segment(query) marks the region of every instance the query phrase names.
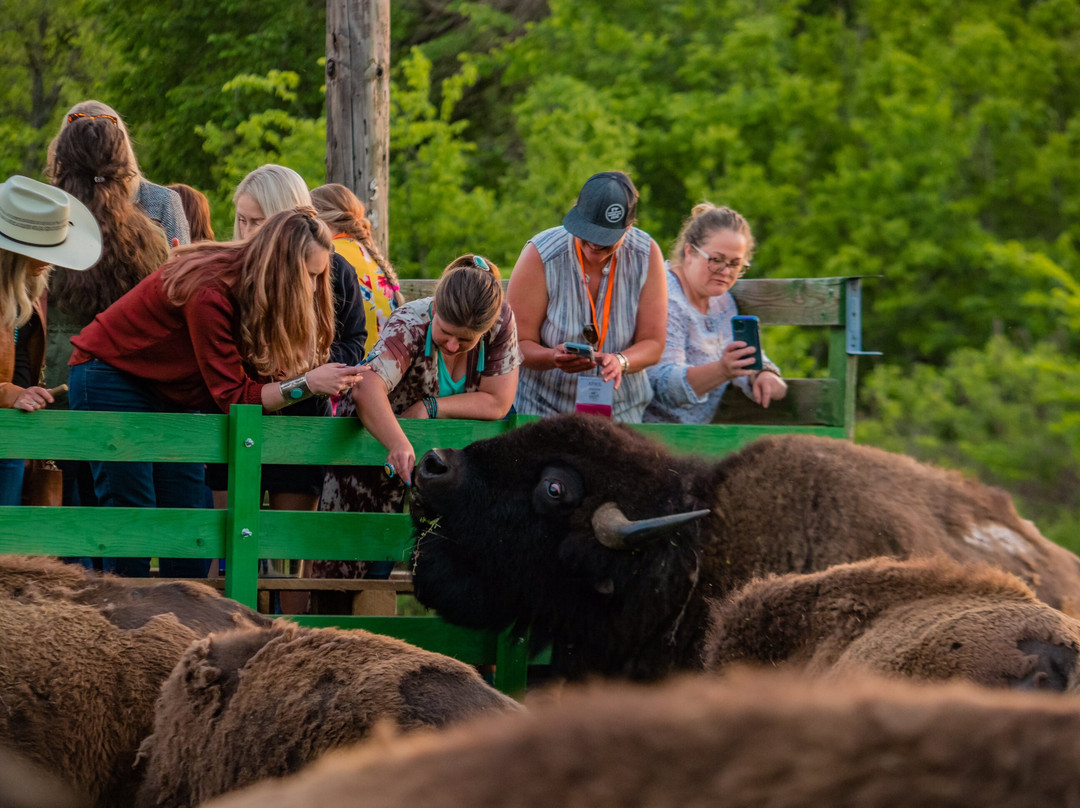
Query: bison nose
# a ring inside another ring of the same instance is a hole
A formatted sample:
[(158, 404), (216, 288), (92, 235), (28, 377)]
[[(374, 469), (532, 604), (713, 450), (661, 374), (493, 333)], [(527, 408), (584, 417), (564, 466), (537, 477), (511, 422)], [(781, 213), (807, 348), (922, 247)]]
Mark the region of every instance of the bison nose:
[(440, 449), (432, 449), (423, 455), (416, 467), (414, 474), (414, 483), (423, 486), (427, 485), (452, 483), (453, 476), (449, 456), (452, 450)]
[(445, 474), (449, 469), (446, 463), (440, 455), (438, 449), (434, 449), (427, 452), (421, 459), (420, 468), (426, 475), (435, 476)]

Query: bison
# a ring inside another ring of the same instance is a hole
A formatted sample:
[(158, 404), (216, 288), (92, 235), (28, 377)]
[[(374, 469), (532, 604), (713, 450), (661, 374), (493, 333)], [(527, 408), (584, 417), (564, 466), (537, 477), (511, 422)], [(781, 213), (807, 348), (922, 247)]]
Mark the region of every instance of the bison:
[(119, 629), (91, 607), (57, 599), (28, 603), (8, 600), (0, 609), (0, 737), (17, 752), (87, 796), (93, 806), (129, 805), (137, 789), (137, 775), (132, 768), (140, 742), (152, 730), (154, 706), (159, 688), (197, 634), (170, 615), (157, 615), (135, 630)]
[(771, 573), (808, 573), (841, 563), (877, 556), (909, 557), (944, 553), (958, 560), (989, 563), (1020, 576), (1049, 604), (1070, 609), (1080, 605), (1080, 559), (1044, 538), (1031, 523), (1020, 518), (1006, 493), (912, 459), (839, 440), (791, 435), (765, 438), (716, 462), (676, 456), (640, 433), (598, 417), (577, 415), (549, 418), (458, 450), (432, 450), (418, 463), (410, 496), (416, 539), (413, 562), (416, 597), (451, 622), (470, 627), (531, 629), (534, 648), (551, 643), (553, 670), (571, 679), (593, 674), (652, 680), (675, 669), (700, 669), (710, 599), (723, 598), (753, 578)]
[(157, 614), (173, 614), (181, 624), (193, 629), (201, 637), (213, 632), (252, 626), (269, 626), (272, 621), (249, 608), (222, 596), (211, 587), (191, 581), (160, 582), (104, 575), (45, 556), (0, 555), (0, 596), (27, 602), (44, 599), (60, 599), (93, 607), (119, 628), (137, 628)]
[(992, 691), (961, 683), (930, 685), (870, 678), (819, 680), (774, 672), (755, 672), (729, 678), (685, 677), (650, 686), (605, 682), (563, 694), (561, 702), (534, 707), (529, 715), (481, 719), (437, 733), (401, 737), (332, 755), (287, 781), (267, 783), (208, 804), (205, 808), (402, 808), (533, 808), (537, 806), (592, 808), (707, 806), (714, 808), (863, 808), (997, 806), (1028, 808), (1075, 805), (1080, 788), (1080, 704), (1038, 693)]
[(733, 664), (796, 665), (810, 673), (839, 672), (856, 669), (928, 680), (964, 678), (985, 686), (1077, 692), (1080, 687), (1080, 671), (1077, 666), (1080, 643), (1080, 622), (1037, 600), (1031, 590), (1014, 576), (992, 567), (967, 565), (941, 557), (902, 561), (882, 558), (831, 567), (819, 573), (773, 576), (752, 582), (715, 608), (705, 651), (705, 665), (711, 669)]
[(199, 584), (141, 582), (104, 576), (45, 557), (0, 556), (0, 627), (0, 735), (10, 747), (78, 790), (95, 806), (130, 805), (136, 795), (139, 773), (132, 768), (140, 744), (153, 728), (153, 711), (159, 690), (188, 646), (211, 631), (268, 625), (271, 621)]
[(377, 721), (386, 721), (403, 730), (440, 726), (484, 713), (520, 710), (516, 702), (485, 684), (473, 667), (391, 638), (360, 631), (303, 628), (281, 621), (270, 628), (214, 634), (192, 646), (163, 687), (157, 704), (153, 734), (145, 740), (139, 755), (146, 759), (146, 773), (136, 804), (142, 808), (193, 806), (215, 796), (260, 780), (292, 773), (325, 751), (365, 739)]

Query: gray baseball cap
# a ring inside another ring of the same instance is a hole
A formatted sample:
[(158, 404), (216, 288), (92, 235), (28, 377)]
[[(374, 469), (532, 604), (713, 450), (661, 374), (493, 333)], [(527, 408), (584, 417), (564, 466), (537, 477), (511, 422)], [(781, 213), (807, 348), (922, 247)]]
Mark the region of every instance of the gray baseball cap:
[(572, 234), (584, 241), (603, 246), (613, 245), (620, 239), (636, 219), (637, 191), (629, 177), (621, 172), (610, 171), (596, 174), (589, 178), (581, 189), (576, 204), (563, 219), (563, 227)]

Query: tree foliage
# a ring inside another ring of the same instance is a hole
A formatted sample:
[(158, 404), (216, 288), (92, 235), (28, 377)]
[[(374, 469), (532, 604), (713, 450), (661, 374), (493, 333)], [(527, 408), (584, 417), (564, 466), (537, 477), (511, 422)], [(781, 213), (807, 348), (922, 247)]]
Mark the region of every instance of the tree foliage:
[[(395, 0), (392, 10), (390, 257), (404, 274), (432, 276), (462, 251), (480, 251), (509, 270), (529, 236), (560, 221), (584, 179), (599, 170), (627, 169), (641, 190), (640, 224), (667, 248), (693, 204), (703, 199), (733, 205), (748, 217), (759, 243), (753, 271), (759, 277), (867, 275), (865, 344), (886, 354), (864, 381), (862, 439), (962, 468), (1017, 492), (1026, 510), (1060, 538), (1080, 524), (1077, 484), (1076, 357), (1080, 332), (1080, 0), (622, 0)], [(33, 167), (65, 106), (82, 94), (101, 94), (128, 118), (144, 169), (155, 181), (185, 181), (211, 193), (218, 233), (231, 233), (231, 190), (249, 170), (270, 160), (294, 167), (314, 186), (324, 180), (323, 94), (324, 4), (315, 0), (208, 0), (196, 5), (175, 0), (27, 0), (0, 22), (0, 162)], [(803, 331), (769, 329), (769, 351), (788, 368), (812, 375), (822, 352)]]

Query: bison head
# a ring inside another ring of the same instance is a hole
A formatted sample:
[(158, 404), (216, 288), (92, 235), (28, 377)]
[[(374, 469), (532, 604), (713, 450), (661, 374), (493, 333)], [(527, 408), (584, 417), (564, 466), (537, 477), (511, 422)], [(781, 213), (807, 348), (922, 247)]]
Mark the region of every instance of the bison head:
[(564, 416), (544, 420), (459, 450), (435, 450), (422, 457), (415, 470), (411, 506), (417, 542), (413, 556), (416, 597), (452, 623), (477, 628), (501, 629), (511, 625), (531, 629), (534, 645), (553, 643), (553, 662), (563, 675), (598, 673), (649, 677), (658, 674), (647, 660), (649, 646), (657, 646), (665, 659), (688, 640), (680, 628), (697, 581), (699, 530), (697, 519), (708, 513), (694, 489), (702, 467), (691, 460), (674, 458), (662, 447), (631, 430), (594, 416)]

